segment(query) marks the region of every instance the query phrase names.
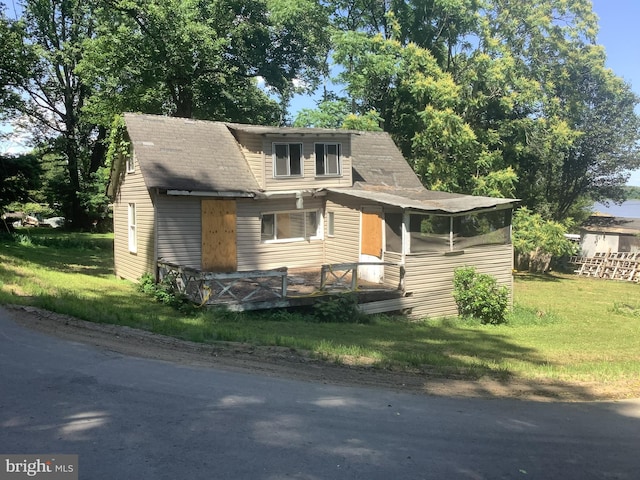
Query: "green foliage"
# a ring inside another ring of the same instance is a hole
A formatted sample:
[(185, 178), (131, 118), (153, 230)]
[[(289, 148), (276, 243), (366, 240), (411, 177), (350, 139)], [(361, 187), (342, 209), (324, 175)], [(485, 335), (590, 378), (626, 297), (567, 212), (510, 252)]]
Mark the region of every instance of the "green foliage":
[(518, 253), (526, 254), (533, 251), (549, 254), (555, 256), (569, 255), (575, 252), (575, 244), (564, 237), (567, 232), (567, 225), (562, 223), (550, 220), (545, 220), (540, 214), (534, 213), (525, 207), (522, 207), (515, 212), (513, 216), (513, 232), (512, 239), (515, 251)]
[(464, 318), (475, 318), (486, 324), (498, 324), (505, 323), (509, 299), (508, 289), (503, 286), (498, 286), (496, 279), (488, 274), (477, 273), (475, 267), (459, 267), (454, 272), (454, 286), (453, 295), (458, 307), (459, 315)]
[(640, 199), (640, 186), (626, 186), (624, 189), (625, 193), (625, 197), (628, 199)]
[(576, 206), (586, 198), (619, 200), (628, 171), (640, 167), (640, 121), (634, 109), (638, 102), (630, 87), (607, 68), (603, 49), (595, 44), (597, 19), (588, 0), (532, 0), (489, 0), (482, 2), (471, 0), (427, 2), (409, 0), (401, 2), (333, 2), (339, 32), (334, 36), (334, 60), (344, 68), (338, 79), (344, 84), (358, 113), (375, 109), (427, 188), (465, 193), (520, 198), (526, 206), (550, 219), (562, 220), (577, 214)]
[(147, 273), (140, 278), (138, 287), (139, 291), (148, 295), (155, 299), (156, 301), (172, 307), (184, 314), (189, 315), (193, 315), (196, 311), (196, 306), (189, 299), (186, 295), (175, 292), (170, 282), (165, 278), (161, 283), (156, 283), (152, 275)]
[(357, 296), (347, 293), (345, 294), (332, 295), (325, 299), (319, 299), (313, 304), (312, 311), (315, 318), (318, 322), (327, 323), (368, 323), (368, 316), (358, 309), (358, 305)]
[(23, 202), (28, 200), (29, 194), (29, 190), (38, 186), (39, 182), (40, 167), (38, 163), (37, 158), (33, 155), (22, 155), (13, 157), (9, 156), (0, 156), (0, 213), (4, 212), (6, 207), (13, 202)]

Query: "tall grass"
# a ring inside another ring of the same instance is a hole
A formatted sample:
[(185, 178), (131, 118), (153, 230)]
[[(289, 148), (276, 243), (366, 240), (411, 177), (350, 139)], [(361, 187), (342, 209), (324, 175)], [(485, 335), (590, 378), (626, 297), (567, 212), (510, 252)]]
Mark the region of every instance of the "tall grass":
[(0, 302), (32, 305), (91, 321), (124, 325), (198, 342), (232, 341), (292, 348), (335, 362), (366, 365), (375, 368), (422, 370), (439, 375), (472, 378), (488, 375), (499, 379), (514, 378), (576, 382), (615, 383), (629, 390), (629, 394), (640, 394), (640, 285), (562, 275), (533, 276), (517, 275), (515, 279), (515, 308), (504, 325), (481, 325), (474, 321), (452, 318), (409, 321), (404, 317), (376, 316), (365, 324), (311, 322), (304, 314), (283, 310), (247, 313), (200, 309), (195, 315), (183, 315), (143, 294), (130, 282), (116, 279), (112, 272), (112, 240), (109, 235), (51, 234), (0, 238)]

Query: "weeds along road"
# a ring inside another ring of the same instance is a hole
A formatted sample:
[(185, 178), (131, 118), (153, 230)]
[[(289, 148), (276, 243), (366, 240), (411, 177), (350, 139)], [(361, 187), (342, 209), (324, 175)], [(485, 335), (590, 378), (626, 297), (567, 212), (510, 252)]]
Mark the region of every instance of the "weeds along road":
[(346, 387), (132, 357), (87, 344), (77, 343), (28, 330), (14, 322), (7, 310), (0, 308), (0, 454), (78, 454), (80, 479), (317, 479), (637, 479), (640, 468), (640, 401), (585, 403), (536, 402), (510, 399), (448, 398), (401, 393), (383, 389)]

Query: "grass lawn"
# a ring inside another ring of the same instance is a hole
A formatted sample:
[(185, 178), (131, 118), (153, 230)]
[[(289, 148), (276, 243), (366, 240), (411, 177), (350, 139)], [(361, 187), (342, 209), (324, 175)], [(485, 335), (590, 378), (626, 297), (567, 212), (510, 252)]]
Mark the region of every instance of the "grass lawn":
[(320, 357), (339, 362), (373, 365), (381, 368), (420, 369), (435, 374), (477, 378), (487, 375), (500, 379), (513, 378), (618, 385), (631, 396), (640, 396), (640, 285), (562, 275), (515, 275), (515, 308), (507, 324), (498, 326), (484, 325), (455, 318), (409, 322), (401, 317), (376, 316), (367, 324), (311, 322), (302, 315), (285, 311), (247, 314), (202, 310), (192, 316), (185, 316), (139, 292), (134, 284), (115, 278), (112, 273), (112, 239), (110, 235), (68, 234), (45, 230), (31, 230), (13, 237), (0, 237), (0, 303), (28, 304), (91, 321), (126, 325), (200, 342), (237, 341), (260, 345), (279, 345), (308, 351)]

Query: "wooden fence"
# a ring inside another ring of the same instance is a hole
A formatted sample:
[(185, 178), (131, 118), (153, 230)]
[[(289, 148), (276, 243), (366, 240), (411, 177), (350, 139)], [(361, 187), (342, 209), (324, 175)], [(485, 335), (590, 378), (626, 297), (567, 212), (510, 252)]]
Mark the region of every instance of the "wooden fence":
[(575, 273), (579, 275), (608, 279), (632, 281), (640, 283), (640, 252), (610, 252), (606, 253), (597, 253), (593, 256), (589, 257), (575, 256), (570, 258), (570, 263), (576, 266)]

